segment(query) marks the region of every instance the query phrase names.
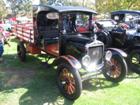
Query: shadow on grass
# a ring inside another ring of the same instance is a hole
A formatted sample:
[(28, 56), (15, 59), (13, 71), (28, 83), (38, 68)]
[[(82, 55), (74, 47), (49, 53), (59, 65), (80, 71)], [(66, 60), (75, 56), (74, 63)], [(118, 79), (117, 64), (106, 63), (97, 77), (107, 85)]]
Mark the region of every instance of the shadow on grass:
[(55, 82), (55, 78), (53, 74), (52, 76), (46, 74), (46, 78), (38, 78), (34, 79), (34, 80), (31, 84), (30, 86), (26, 87), (28, 90), (24, 95), (23, 94), (21, 98), (20, 96), (19, 104), (22, 105), (71, 105), (73, 102), (63, 98), (64, 97), (60, 95), (62, 94), (60, 94)]
[(97, 78), (95, 79), (87, 80), (83, 82), (83, 88), (84, 90), (95, 91), (99, 89), (102, 89), (115, 87), (119, 85), (119, 83), (115, 83), (107, 81), (105, 78)]
[(24, 63), (19, 61), (15, 54), (12, 55), (5, 55), (3, 56), (4, 60), (5, 61), (0, 64), (0, 75), (2, 72), (2, 76), (1, 74), (0, 78), (2, 81), (2, 86), (0, 86), (1, 87), (2, 87), (0, 91), (3, 93), (10, 93), (14, 92), (15, 89), (19, 89), (22, 88), (28, 90), (20, 97), (19, 101), (19, 105), (72, 105), (74, 101), (70, 101), (64, 98), (59, 91), (56, 85), (56, 75), (55, 77), (56, 70), (51, 67), (53, 66), (49, 66), (49, 68), (46, 68), (46, 65), (42, 64), (41, 61), (41, 60), (34, 56), (27, 56), (27, 62)]
[(140, 74), (135, 73), (132, 71), (128, 73), (126, 78), (131, 79), (135, 79), (140, 78)]
[[(24, 63), (19, 61), (16, 55), (12, 54), (14, 55), (4, 55), (4, 62), (0, 64), (0, 68), (2, 68), (0, 71), (1, 73), (2, 71), (2, 75), (0, 75), (0, 79), (4, 82), (2, 84), (3, 86), (1, 90), (2, 91), (5, 93), (11, 93), (15, 90), (13, 89), (23, 88), (27, 90), (20, 98), (19, 101), (19, 105), (71, 105), (75, 102), (71, 101), (70, 101), (64, 98), (59, 91), (56, 85), (56, 77), (55, 75), (56, 71), (51, 65), (46, 67), (45, 63), (41, 64), (42, 58), (39, 56), (27, 56), (27, 62)], [(96, 78), (98, 79), (93, 79), (83, 82), (83, 89), (86, 90), (91, 91), (95, 91), (99, 89), (109, 88), (117, 86), (119, 84), (112, 83), (105, 80), (105, 78)]]
[[(102, 89), (115, 87), (119, 85), (119, 83), (114, 83), (106, 80), (105, 77), (99, 77), (89, 80), (87, 80), (83, 82), (83, 86), (84, 90), (95, 91), (99, 89)], [(135, 73), (131, 71), (132, 72), (129, 72), (126, 76), (127, 79), (135, 79), (140, 78), (140, 75)]]

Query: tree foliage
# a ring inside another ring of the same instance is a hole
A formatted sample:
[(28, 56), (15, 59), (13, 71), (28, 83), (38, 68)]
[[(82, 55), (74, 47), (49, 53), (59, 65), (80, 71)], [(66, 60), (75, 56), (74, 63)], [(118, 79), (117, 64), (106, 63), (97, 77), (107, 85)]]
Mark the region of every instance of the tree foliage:
[(3, 1), (1, 0), (0, 1), (0, 20), (6, 16), (7, 14), (7, 10), (5, 5)]
[(140, 8), (139, 0), (97, 0), (96, 5), (96, 9), (98, 12), (107, 13), (105, 12), (110, 12), (116, 10), (123, 10), (121, 9), (134, 10), (132, 9), (136, 10), (139, 10)]
[[(140, 10), (140, 5), (139, 0), (39, 0), (44, 4), (51, 5), (53, 4), (58, 5), (62, 4), (63, 5), (75, 5), (84, 6), (95, 10), (100, 13), (104, 13), (109, 12), (116, 10), (128, 9), (128, 10), (132, 9), (136, 10)], [(25, 14), (27, 13), (28, 14), (31, 9), (31, 0), (6, 0), (9, 2), (11, 9), (14, 12), (12, 13), (18, 14), (20, 13)], [(2, 0), (0, 0), (0, 17), (2, 17), (6, 14), (6, 10), (4, 6), (5, 6)], [(32, 0), (33, 2), (35, 1), (33, 0)]]
[(7, 2), (8, 2), (13, 13), (13, 14), (17, 15), (18, 14), (24, 14), (28, 15), (28, 14), (31, 10), (32, 1), (30, 0), (7, 0)]
[(136, 10), (140, 10), (140, 5), (139, 0), (40, 0), (44, 3), (45, 1), (45, 3), (50, 5), (56, 2), (56, 1), (59, 2), (63, 3), (65, 5), (78, 5), (83, 6), (94, 9), (95, 11), (95, 8), (97, 12), (105, 13), (107, 12), (111, 12), (111, 11), (124, 9), (131, 10), (129, 9)]

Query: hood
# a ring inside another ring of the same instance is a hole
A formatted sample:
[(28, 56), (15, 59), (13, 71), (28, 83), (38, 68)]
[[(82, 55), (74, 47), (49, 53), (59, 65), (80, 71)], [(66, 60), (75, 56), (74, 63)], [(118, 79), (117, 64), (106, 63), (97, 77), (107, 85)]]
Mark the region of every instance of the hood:
[(91, 43), (93, 41), (89, 38), (85, 37), (81, 35), (82, 36), (78, 36), (72, 35), (73, 36), (69, 36), (67, 40), (68, 42), (72, 42), (81, 44), (86, 45), (87, 43)]

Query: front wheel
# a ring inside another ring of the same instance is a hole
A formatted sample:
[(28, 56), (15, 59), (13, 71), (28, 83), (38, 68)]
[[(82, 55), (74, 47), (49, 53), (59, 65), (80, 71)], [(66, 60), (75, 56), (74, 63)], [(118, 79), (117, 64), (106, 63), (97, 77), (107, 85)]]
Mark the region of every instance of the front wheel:
[(79, 72), (77, 71), (79, 70), (75, 70), (70, 64), (62, 63), (59, 65), (58, 64), (57, 78), (57, 82), (58, 88), (59, 88), (61, 93), (67, 98), (71, 100), (74, 100), (78, 98), (81, 94), (82, 88), (82, 83)]
[(105, 69), (103, 70), (103, 74), (107, 80), (111, 81), (112, 82), (117, 83), (123, 80), (125, 77), (127, 73), (127, 65), (125, 59), (124, 61), (124, 57), (123, 59), (120, 55), (117, 54), (114, 54), (109, 62), (107, 61), (105, 65)]
[(127, 63), (128, 61), (128, 67), (129, 65), (130, 69), (136, 73), (140, 74), (140, 50), (139, 49), (135, 49), (131, 51), (128, 56)]

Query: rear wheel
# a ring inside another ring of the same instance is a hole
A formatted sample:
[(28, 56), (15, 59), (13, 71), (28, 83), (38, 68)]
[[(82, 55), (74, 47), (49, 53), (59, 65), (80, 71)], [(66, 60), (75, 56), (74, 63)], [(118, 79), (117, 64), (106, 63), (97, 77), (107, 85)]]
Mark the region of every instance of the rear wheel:
[(58, 64), (57, 79), (58, 88), (59, 88), (61, 93), (67, 98), (71, 100), (74, 100), (78, 98), (81, 94), (82, 88), (82, 84), (79, 72), (77, 71), (79, 70), (75, 70), (70, 64), (62, 63), (59, 65)]
[(121, 81), (125, 78), (127, 71), (127, 65), (124, 59), (124, 57), (123, 59), (120, 55), (116, 54), (114, 55), (113, 55), (110, 62), (106, 62), (105, 67), (104, 71), (103, 69), (103, 74), (107, 80), (111, 81), (116, 83)]
[(23, 42), (19, 42), (19, 44), (17, 46), (17, 52), (18, 58), (21, 59), (19, 60), (23, 62), (26, 61), (26, 49)]
[(127, 61), (130, 68), (130, 70), (131, 70), (139, 74), (140, 74), (140, 50), (139, 49), (135, 49), (133, 50), (129, 53)]

